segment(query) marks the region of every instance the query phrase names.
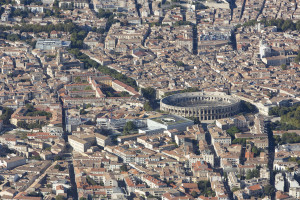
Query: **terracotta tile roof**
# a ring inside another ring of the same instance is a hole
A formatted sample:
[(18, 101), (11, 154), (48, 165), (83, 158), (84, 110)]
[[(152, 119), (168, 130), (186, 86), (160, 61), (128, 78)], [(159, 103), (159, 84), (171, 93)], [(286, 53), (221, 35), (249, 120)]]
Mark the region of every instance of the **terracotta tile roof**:
[(258, 190), (262, 189), (261, 185), (259, 184), (256, 185), (250, 186), (249, 185), (248, 189), (254, 191), (254, 190)]

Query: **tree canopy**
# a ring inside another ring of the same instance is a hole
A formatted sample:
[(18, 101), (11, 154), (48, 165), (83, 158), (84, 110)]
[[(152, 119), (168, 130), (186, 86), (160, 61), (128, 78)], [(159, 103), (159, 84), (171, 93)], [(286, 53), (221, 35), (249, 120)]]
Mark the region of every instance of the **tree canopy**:
[(241, 105), (240, 105), (242, 113), (243, 112), (248, 113), (252, 113), (256, 112), (257, 108), (253, 105), (250, 103), (245, 101), (241, 101)]
[(91, 177), (87, 176), (86, 179), (89, 185), (97, 185), (96, 181), (94, 181)]
[(285, 130), (292, 129), (300, 129), (300, 106), (296, 105), (291, 107), (280, 106), (274, 107), (269, 111), (269, 115), (273, 115), (279, 117), (281, 117), (280, 124), (279, 122), (273, 123), (273, 129), (281, 129)]
[(148, 87), (147, 88), (143, 88), (141, 89), (143, 97), (144, 97), (149, 100), (154, 100), (156, 97), (156, 90), (154, 88)]
[(226, 132), (230, 135), (232, 139), (235, 139), (235, 134), (240, 132), (242, 131), (235, 126), (233, 126), (229, 128), (229, 130), (228, 128)]
[(294, 133), (285, 133), (281, 136), (283, 137), (277, 136), (279, 135), (274, 136), (273, 135), (274, 139), (276, 145), (289, 144), (296, 143), (300, 143), (300, 136), (298, 134)]
[(260, 175), (260, 171), (258, 169), (254, 169), (252, 170), (248, 170), (246, 174), (246, 179), (248, 180), (254, 178), (258, 178)]
[(274, 186), (269, 184), (265, 186), (264, 187), (264, 193), (269, 196), (270, 196), (274, 193), (275, 193), (276, 190)]
[(106, 66), (101, 65), (95, 61), (91, 59), (85, 54), (83, 54), (78, 48), (74, 48), (69, 50), (70, 53), (74, 54), (76, 58), (83, 62), (85, 66), (85, 68), (95, 68), (99, 70), (101, 72), (105, 74), (109, 75), (114, 78), (136, 89), (137, 89), (137, 85), (135, 80), (120, 73), (113, 69), (109, 68)]
[(202, 192), (199, 194), (207, 197), (209, 197), (207, 196), (214, 197), (216, 195), (214, 191), (212, 190), (210, 181), (199, 181), (198, 184), (198, 189)]
[(2, 115), (0, 117), (1, 120), (3, 120), (3, 124), (7, 125), (10, 124), (10, 120), (11, 116), (13, 113), (14, 112), (12, 108), (10, 108), (4, 107), (2, 111)]
[(150, 102), (148, 101), (147, 100), (144, 104), (144, 106), (143, 106), (145, 111), (153, 111), (154, 110)]
[(55, 198), (55, 200), (65, 200), (65, 197), (61, 195), (57, 195)]
[(128, 170), (127, 166), (128, 165), (124, 164), (120, 167), (120, 171), (123, 172), (127, 172)]
[(250, 20), (246, 22), (242, 25), (239, 26), (252, 26), (258, 23), (261, 23), (265, 25), (266, 26), (276, 26), (278, 31), (296, 30), (300, 31), (300, 20), (299, 20), (296, 22), (294, 22), (290, 19), (285, 19), (287, 20), (281, 19), (276, 19), (272, 18), (272, 19), (265, 18), (259, 21), (255, 20)]
[(125, 125), (123, 129), (123, 133), (126, 134), (128, 134), (133, 131), (137, 129), (136, 124), (135, 126), (134, 122), (130, 121), (128, 121)]

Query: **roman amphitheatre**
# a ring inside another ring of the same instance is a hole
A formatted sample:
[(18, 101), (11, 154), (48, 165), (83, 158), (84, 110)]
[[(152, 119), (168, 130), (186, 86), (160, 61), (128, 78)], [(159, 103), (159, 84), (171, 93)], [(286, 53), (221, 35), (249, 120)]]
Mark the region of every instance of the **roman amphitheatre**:
[(203, 121), (214, 120), (229, 117), (239, 113), (240, 109), (240, 100), (224, 93), (218, 92), (192, 92), (188, 93), (180, 93), (168, 96), (162, 99), (160, 103), (160, 110), (173, 114), (185, 117), (199, 117), (199, 120)]

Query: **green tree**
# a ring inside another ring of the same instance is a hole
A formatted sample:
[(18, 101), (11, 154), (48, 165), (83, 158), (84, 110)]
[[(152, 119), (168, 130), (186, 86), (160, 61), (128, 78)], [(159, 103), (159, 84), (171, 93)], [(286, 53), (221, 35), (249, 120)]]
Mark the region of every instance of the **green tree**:
[(35, 109), (33, 105), (31, 104), (26, 104), (25, 106), (27, 110), (27, 112), (31, 112), (35, 111)]
[(80, 83), (81, 82), (81, 78), (80, 77), (76, 77), (75, 80), (76, 83)]
[(54, 169), (58, 169), (59, 171), (63, 171), (63, 167), (61, 165), (57, 164), (54, 166)]
[(282, 144), (295, 143), (299, 143), (300, 141), (300, 136), (295, 133), (285, 133), (283, 134), (281, 140), (282, 138)]
[(175, 64), (180, 67), (182, 67), (186, 65), (181, 61), (176, 61), (176, 63)]
[(63, 159), (62, 157), (57, 155), (57, 156), (54, 157), (54, 161), (60, 160), (64, 160)]
[(233, 138), (231, 139), (235, 139), (235, 135), (236, 133), (240, 133), (242, 131), (235, 126), (233, 126), (229, 128), (229, 130), (228, 128), (226, 132)]
[(123, 91), (119, 93), (120, 97), (129, 97), (130, 95), (128, 92), (124, 91)]
[[(300, 61), (300, 51), (298, 51), (298, 53), (295, 59), (295, 62), (299, 63)], [(299, 29), (297, 28), (299, 31), (300, 29), (300, 21), (298, 21), (299, 23)]]
[(269, 184), (270, 185), (266, 185), (264, 188), (264, 193), (269, 196), (270, 196), (276, 192), (274, 191), (276, 191), (274, 186)]
[(246, 138), (235, 138), (232, 142), (232, 144), (238, 144), (245, 145), (247, 140)]
[(287, 69), (287, 65), (286, 64), (282, 64), (281, 67), (282, 70), (286, 70)]
[(265, 151), (264, 150), (260, 148), (258, 148), (255, 146), (253, 146), (251, 150), (254, 154), (255, 157), (259, 156), (261, 152)]
[(201, 192), (200, 196), (201, 195), (205, 195), (203, 196), (209, 197), (207, 196), (214, 197), (216, 195), (214, 191), (212, 190), (211, 186), (210, 181), (199, 181), (198, 183), (198, 187)]
[(194, 190), (191, 194), (191, 196), (193, 196), (195, 198), (199, 197), (198, 196), (197, 192), (195, 191)]
[(150, 102), (148, 101), (147, 100), (144, 104), (144, 110), (147, 111), (153, 111), (154, 109), (152, 107)]
[(3, 124), (8, 125), (10, 124), (10, 120), (11, 116), (13, 113), (14, 112), (13, 109), (5, 107), (4, 107), (2, 111), (2, 115), (0, 117), (1, 120), (3, 120)]
[(28, 129), (28, 124), (24, 121), (18, 121), (17, 123), (17, 127), (23, 128), (24, 129)]
[(91, 177), (87, 176), (86, 175), (86, 179), (88, 183), (88, 184), (93, 185), (97, 185), (96, 181), (94, 181)]
[(55, 200), (65, 200), (65, 197), (61, 195), (57, 195), (55, 198)]
[(136, 130), (137, 128), (135, 124), (131, 121), (128, 121), (125, 125), (123, 129), (123, 133), (127, 134), (131, 132), (132, 131)]
[(209, 8), (202, 3), (198, 1), (193, 3), (196, 7), (197, 10), (205, 9)]
[(254, 178), (258, 178), (260, 175), (260, 171), (258, 169), (254, 169), (252, 170), (248, 170), (246, 174), (246, 179), (248, 180)]
[(273, 135), (275, 145), (281, 145), (282, 143), (281, 137), (277, 135), (275, 135), (274, 137)]
[(209, 181), (199, 181), (198, 184), (198, 188), (201, 190), (208, 190), (206, 189), (211, 187), (211, 185)]
[(127, 172), (128, 170), (127, 166), (128, 165), (124, 164), (120, 167), (120, 171), (123, 172)]
[(80, 109), (80, 115), (84, 115), (88, 113), (89, 112), (85, 111), (85, 109)]
[(241, 105), (240, 105), (242, 113), (243, 112), (248, 113), (253, 113), (257, 111), (255, 110), (257, 110), (255, 106), (250, 103), (245, 101), (241, 101)]
[(113, 69), (111, 69), (106, 66), (101, 65), (99, 64), (95, 61), (91, 59), (86, 55), (81, 52), (78, 48), (74, 48), (69, 50), (70, 53), (74, 54), (74, 56), (84, 63), (85, 68), (96, 68), (101, 72), (104, 74), (110, 75), (112, 77), (134, 88), (135, 89), (137, 89), (137, 85), (135, 80), (120, 73)]
[(36, 156), (31, 156), (30, 159), (33, 160), (42, 160), (42, 158), (38, 155)]
[(239, 189), (241, 188), (236, 187), (232, 188), (231, 192), (232, 190), (233, 194), (235, 191), (241, 190)]
[(105, 9), (100, 8), (98, 11), (97, 16), (100, 18), (106, 18), (109, 19), (112, 15), (113, 17), (113, 13), (109, 11), (103, 10)]
[(143, 88), (141, 89), (143, 97), (144, 97), (150, 101), (155, 100), (156, 98), (156, 90), (154, 88), (148, 87), (147, 88)]
[(85, 86), (85, 90), (92, 90), (92, 87), (91, 86), (87, 86), (86, 88)]
[(282, 31), (285, 31), (289, 29), (291, 30), (295, 30), (295, 25), (292, 20), (288, 19), (287, 20), (286, 19), (281, 27)]

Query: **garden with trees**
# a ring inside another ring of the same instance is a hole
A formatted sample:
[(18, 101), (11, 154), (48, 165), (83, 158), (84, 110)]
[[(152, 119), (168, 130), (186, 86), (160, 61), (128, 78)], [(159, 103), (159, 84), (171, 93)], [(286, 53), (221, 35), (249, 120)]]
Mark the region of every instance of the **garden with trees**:
[(300, 106), (298, 105), (293, 105), (295, 106), (288, 107), (282, 106), (278, 106), (274, 107), (269, 111), (269, 115), (271, 115), (282, 118), (281, 119), (280, 122), (278, 121), (271, 124), (271, 128), (274, 130), (291, 130), (300, 129)]
[(125, 135), (130, 134), (134, 132), (136, 132), (137, 128), (135, 124), (133, 123), (135, 122), (129, 121), (125, 124), (125, 125), (123, 129), (123, 134)]

